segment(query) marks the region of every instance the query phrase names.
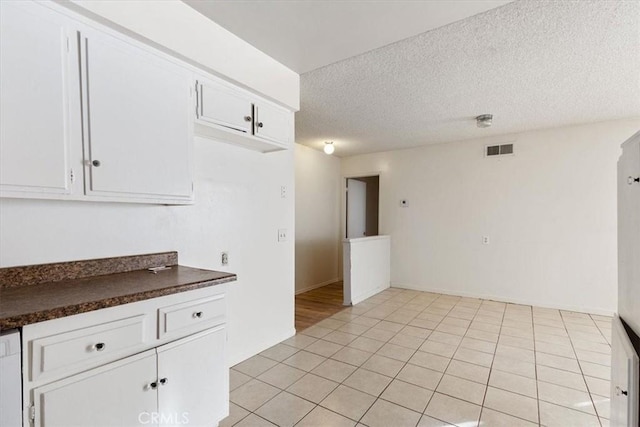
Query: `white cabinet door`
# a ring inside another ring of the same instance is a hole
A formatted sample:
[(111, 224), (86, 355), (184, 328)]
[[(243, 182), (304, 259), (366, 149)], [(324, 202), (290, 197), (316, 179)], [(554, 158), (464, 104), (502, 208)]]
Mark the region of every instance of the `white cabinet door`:
[(293, 123), (292, 119), (293, 113), (264, 103), (258, 103), (255, 107), (255, 136), (285, 145), (289, 145), (292, 139)]
[(157, 390), (150, 386), (157, 378), (155, 351), (151, 350), (90, 371), (34, 389), (35, 420), (34, 425), (44, 427), (126, 427), (145, 424), (150, 424), (149, 420), (157, 411)]
[(69, 96), (79, 97), (79, 88), (70, 82), (71, 62), (77, 64), (76, 38), (68, 31), (69, 21), (62, 15), (46, 7), (31, 2), (1, 1), (0, 6), (0, 190), (33, 193), (66, 194), (70, 192), (69, 146), (70, 142)]
[(228, 371), (225, 358), (226, 328), (222, 325), (158, 348), (158, 376), (160, 385), (158, 387), (158, 405), (161, 417), (167, 420), (167, 426), (176, 424), (176, 420), (181, 420), (185, 424), (196, 427), (217, 426), (218, 422), (228, 415)]
[(239, 92), (220, 84), (209, 81), (197, 83), (198, 92), (197, 119), (235, 130), (250, 134), (252, 133), (253, 112), (253, 105), (250, 99)]
[(618, 427), (634, 427), (639, 425), (639, 410), (638, 405), (640, 390), (639, 377), (640, 373), (638, 356), (619, 317), (615, 316), (613, 320), (612, 337), (611, 390), (611, 425)]
[(85, 142), (86, 172), (89, 176), (87, 194), (105, 196), (133, 196), (155, 199), (189, 199), (192, 194), (192, 128), (190, 75), (186, 70), (164, 58), (113, 36), (85, 29), (82, 33), (81, 46), (85, 93), (83, 99), (85, 115)]
[(640, 131), (636, 135), (623, 145), (623, 153), (618, 164), (618, 268), (619, 282), (618, 311), (620, 316), (640, 335), (640, 180), (640, 163)]

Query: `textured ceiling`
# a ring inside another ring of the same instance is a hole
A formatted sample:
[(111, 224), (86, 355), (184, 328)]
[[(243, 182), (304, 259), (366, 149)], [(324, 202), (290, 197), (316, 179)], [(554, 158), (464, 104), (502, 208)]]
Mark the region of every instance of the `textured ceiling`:
[[(296, 114), (296, 141), (320, 149), (326, 139), (335, 141), (337, 156), (344, 156), (581, 123), (640, 116), (640, 1), (525, 1), (521, 0), (449, 25), (301, 75), (301, 111)], [(494, 113), (493, 127), (483, 130), (476, 127), (474, 117), (484, 113)]]
[(315, 0), (182, 0), (187, 4), (225, 28), (298, 73), (304, 73), (318, 68), (477, 14), (509, 2), (504, 0), (421, 0), (345, 0), (337, 1)]

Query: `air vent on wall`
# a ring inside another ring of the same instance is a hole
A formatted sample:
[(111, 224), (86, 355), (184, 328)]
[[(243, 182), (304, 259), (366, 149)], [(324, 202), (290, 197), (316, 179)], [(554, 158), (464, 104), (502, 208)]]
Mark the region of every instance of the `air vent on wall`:
[(490, 157), (504, 155), (514, 155), (514, 148), (513, 144), (504, 144), (502, 145), (494, 145), (485, 147), (485, 156)]

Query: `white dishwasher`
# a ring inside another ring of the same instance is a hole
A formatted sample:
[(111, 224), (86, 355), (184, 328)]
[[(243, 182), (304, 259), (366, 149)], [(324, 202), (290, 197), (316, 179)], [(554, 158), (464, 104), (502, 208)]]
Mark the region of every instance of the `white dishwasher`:
[(0, 427), (22, 427), (22, 422), (21, 372), (20, 351), (20, 334), (18, 330), (9, 330), (4, 332), (0, 332)]

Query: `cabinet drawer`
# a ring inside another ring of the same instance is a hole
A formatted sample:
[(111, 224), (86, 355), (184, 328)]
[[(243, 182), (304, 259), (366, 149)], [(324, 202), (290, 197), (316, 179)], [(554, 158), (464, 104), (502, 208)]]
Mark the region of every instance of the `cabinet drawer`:
[(166, 335), (173, 334), (185, 334), (200, 331), (225, 322), (226, 303), (224, 295), (216, 295), (216, 296), (194, 300), (161, 308), (159, 310), (159, 329), (158, 338), (162, 338)]
[(144, 333), (147, 315), (141, 315), (42, 338), (32, 340), (31, 369), (31, 379), (35, 380), (42, 376), (67, 369), (77, 371), (84, 367), (103, 362), (144, 343)]

